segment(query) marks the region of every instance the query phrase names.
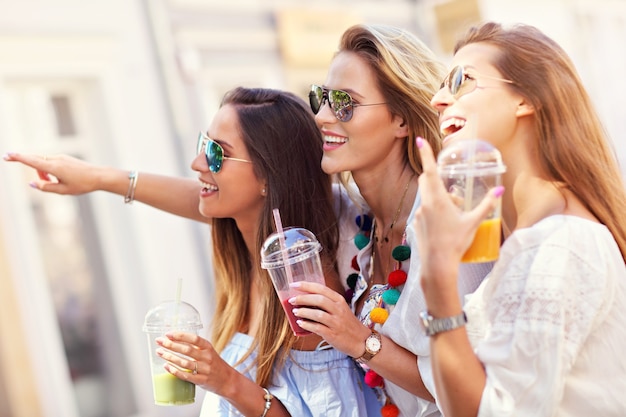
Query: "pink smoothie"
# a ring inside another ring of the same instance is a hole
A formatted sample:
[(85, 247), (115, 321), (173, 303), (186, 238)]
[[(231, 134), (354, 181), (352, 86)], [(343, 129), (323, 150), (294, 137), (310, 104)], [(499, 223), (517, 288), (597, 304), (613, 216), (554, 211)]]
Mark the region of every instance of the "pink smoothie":
[(289, 297), (282, 300), (282, 305), (285, 312), (289, 321), (291, 327), (293, 331), (295, 336), (305, 336), (310, 334), (310, 332), (301, 328), (296, 322), (297, 318), (294, 315), (292, 309), (298, 307), (289, 303)]

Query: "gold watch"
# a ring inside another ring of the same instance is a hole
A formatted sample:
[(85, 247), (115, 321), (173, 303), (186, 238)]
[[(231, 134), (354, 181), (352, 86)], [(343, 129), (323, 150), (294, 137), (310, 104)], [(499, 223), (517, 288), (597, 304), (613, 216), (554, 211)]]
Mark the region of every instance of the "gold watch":
[(372, 332), (365, 341), (365, 351), (363, 355), (356, 359), (357, 362), (362, 364), (366, 363), (370, 360), (380, 351), (382, 346), (382, 342), (381, 335), (376, 331), (372, 329)]

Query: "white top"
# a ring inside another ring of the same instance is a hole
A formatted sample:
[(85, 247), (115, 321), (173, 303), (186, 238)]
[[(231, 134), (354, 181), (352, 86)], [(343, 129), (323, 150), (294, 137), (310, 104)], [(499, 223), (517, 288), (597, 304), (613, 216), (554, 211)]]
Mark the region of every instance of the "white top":
[(467, 332), (477, 355), (485, 367), (487, 376), (478, 416), (626, 416), (626, 319), (626, 266), (615, 241), (606, 226), (577, 217), (557, 215), (543, 220), (531, 227), (514, 232), (505, 242), (492, 272), (473, 295), (468, 296), (465, 310), (468, 317)]
[[(430, 368), (430, 349), (429, 340), (420, 324), (419, 313), (427, 309), (420, 283), (420, 262), (413, 222), (409, 220), (406, 230), (407, 242), (411, 249), (410, 261), (403, 262), (402, 269), (408, 273), (407, 281), (401, 290), (401, 295), (396, 305), (389, 307), (390, 314), (387, 320), (382, 326), (376, 325), (377, 330), (382, 334), (392, 339), (397, 344), (418, 355), (418, 364), (424, 364), (424, 369), (420, 368), (421, 376), (428, 388), (434, 393), (433, 377)], [(342, 267), (349, 266), (351, 257), (358, 252), (357, 260), (360, 268), (355, 294), (352, 300), (353, 308), (359, 298), (366, 296), (370, 298), (374, 297), (373, 293), (377, 291), (377, 299), (365, 303), (359, 318), (366, 324), (370, 325), (369, 314), (371, 310), (379, 301), (384, 288), (376, 286), (366, 295), (369, 279), (369, 268), (372, 246), (372, 241), (359, 252), (352, 241), (358, 230), (354, 216), (368, 212), (351, 206), (347, 213), (342, 213), (341, 230), (343, 250), (337, 258), (342, 276), (355, 271), (350, 268), (348, 272), (342, 271)], [(389, 381), (385, 381), (385, 390), (393, 402), (400, 410), (400, 417), (432, 417), (442, 416), (435, 404), (417, 397)], [(491, 268), (494, 263), (461, 264), (459, 284), (459, 296), (461, 301), (465, 295), (474, 291)], [(418, 193), (409, 216), (411, 220), (421, 201), (420, 194)]]

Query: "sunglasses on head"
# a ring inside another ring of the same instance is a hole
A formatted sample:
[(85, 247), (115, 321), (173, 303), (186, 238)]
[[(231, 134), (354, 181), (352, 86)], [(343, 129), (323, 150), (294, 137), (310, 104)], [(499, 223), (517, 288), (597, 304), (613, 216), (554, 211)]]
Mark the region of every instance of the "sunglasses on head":
[(204, 133), (200, 131), (198, 138), (196, 153), (199, 155), (204, 149), (204, 153), (210, 172), (217, 173), (221, 170), (223, 162), (226, 159), (241, 162), (251, 163), (250, 160), (224, 156), (224, 150), (221, 145), (210, 138)]
[(338, 120), (342, 122), (346, 122), (350, 121), (353, 115), (354, 107), (363, 106), (370, 106), (386, 104), (387, 103), (379, 103), (365, 104), (355, 103), (350, 94), (342, 90), (337, 90), (329, 89), (316, 85), (312, 85), (309, 94), (309, 100), (311, 108), (314, 114), (318, 114), (318, 113), (325, 102), (328, 102), (329, 106)]
[(456, 66), (451, 71), (447, 77), (444, 80), (440, 88), (448, 87), (449, 92), (456, 98), (460, 97), (475, 90), (477, 88), (482, 88), (477, 85), (477, 81), (476, 76), (499, 81), (511, 84), (513, 84), (513, 81), (509, 80), (477, 73), (476, 71), (471, 71), (472, 75), (471, 76), (463, 66)]

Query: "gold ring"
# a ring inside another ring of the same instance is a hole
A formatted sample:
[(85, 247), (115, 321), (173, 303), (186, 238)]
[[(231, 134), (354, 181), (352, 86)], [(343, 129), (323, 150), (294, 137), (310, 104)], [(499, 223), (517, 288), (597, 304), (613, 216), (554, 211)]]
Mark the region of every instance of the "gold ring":
[(198, 371), (198, 363), (199, 362), (195, 361), (195, 366), (193, 371), (192, 372), (193, 375), (197, 375)]

